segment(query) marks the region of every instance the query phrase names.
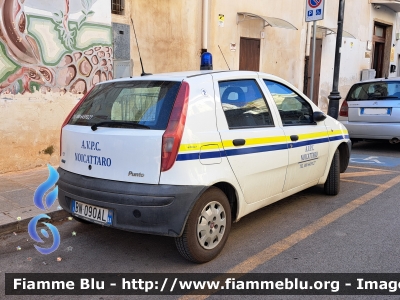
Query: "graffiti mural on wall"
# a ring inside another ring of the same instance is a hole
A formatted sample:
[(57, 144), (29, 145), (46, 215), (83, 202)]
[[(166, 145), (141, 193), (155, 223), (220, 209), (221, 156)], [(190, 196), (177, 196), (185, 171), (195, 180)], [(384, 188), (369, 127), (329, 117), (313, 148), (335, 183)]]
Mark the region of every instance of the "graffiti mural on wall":
[(0, 93), (15, 94), (19, 93), (23, 94), (39, 90), (43, 92), (61, 92), (84, 93), (96, 83), (113, 78), (113, 71), (110, 0), (0, 0)]

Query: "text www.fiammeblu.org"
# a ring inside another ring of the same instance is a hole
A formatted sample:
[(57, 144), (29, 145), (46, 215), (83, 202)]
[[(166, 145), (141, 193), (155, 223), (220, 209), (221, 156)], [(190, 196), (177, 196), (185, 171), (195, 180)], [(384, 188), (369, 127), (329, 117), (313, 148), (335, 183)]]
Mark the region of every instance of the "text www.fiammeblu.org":
[(326, 290), (331, 292), (335, 292), (339, 291), (339, 281), (316, 281), (312, 283), (302, 280), (296, 278), (292, 280), (286, 279), (282, 281), (258, 281), (250, 280), (246, 281), (240, 280), (236, 280), (233, 278), (227, 278), (224, 282), (218, 281), (179, 281), (179, 285), (182, 290), (191, 289), (195, 290), (200, 289), (221, 290), (225, 289), (234, 290), (313, 290)]
[(171, 292), (178, 290), (184, 291), (185, 290), (323, 290), (331, 292), (338, 292), (340, 283), (337, 281), (318, 281), (310, 282), (296, 278), (292, 280), (288, 279), (274, 281), (272, 280), (265, 281), (255, 280), (250, 280), (246, 281), (242, 280), (237, 280), (234, 278), (226, 278), (225, 281), (213, 280), (202, 281), (192, 280), (179, 280), (175, 277), (171, 286), (167, 287), (168, 278), (165, 279), (160, 289), (158, 282), (145, 281), (135, 279), (130, 281), (122, 279), (122, 289), (144, 290), (144, 291), (148, 292), (155, 289), (164, 292), (166, 287)]
[[(161, 288), (158, 286), (158, 282), (139, 280), (135, 279), (131, 281), (122, 279), (122, 289), (144, 290), (146, 292), (157, 290), (161, 292), (170, 291), (168, 292), (191, 290), (237, 290), (235, 291), (243, 290), (252, 291), (250, 290), (291, 291), (325, 291), (331, 293), (338, 293), (340, 289), (340, 280), (329, 281), (325, 280), (321, 281), (313, 281), (301, 280), (297, 278), (290, 279), (286, 278), (282, 280), (238, 280), (234, 278), (227, 278), (223, 281), (217, 280), (178, 280), (178, 278), (168, 279), (173, 281), (171, 286), (167, 285), (168, 278), (165, 278)], [(357, 278), (353, 284), (348, 282), (343, 282), (342, 286), (347, 288), (352, 287), (352, 289), (360, 291), (385, 291), (390, 293), (394, 293), (400, 290), (400, 281), (370, 280), (366, 280), (362, 278)]]

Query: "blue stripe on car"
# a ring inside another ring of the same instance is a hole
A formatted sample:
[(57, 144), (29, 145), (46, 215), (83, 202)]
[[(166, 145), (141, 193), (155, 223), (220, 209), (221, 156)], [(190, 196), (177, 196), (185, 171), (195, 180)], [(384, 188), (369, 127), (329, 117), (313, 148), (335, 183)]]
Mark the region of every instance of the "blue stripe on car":
[(200, 159), (219, 158), (217, 157), (242, 155), (281, 150), (288, 149), (289, 145), (292, 145), (291, 148), (303, 147), (308, 145), (325, 143), (331, 141), (341, 140), (345, 138), (347, 139), (349, 138), (348, 134), (343, 137), (341, 134), (340, 136), (335, 136), (324, 138), (303, 141), (299, 142), (270, 145), (261, 146), (253, 147), (229, 149), (224, 151), (218, 151), (200, 152), (192, 153), (178, 154), (176, 161), (184, 161)]

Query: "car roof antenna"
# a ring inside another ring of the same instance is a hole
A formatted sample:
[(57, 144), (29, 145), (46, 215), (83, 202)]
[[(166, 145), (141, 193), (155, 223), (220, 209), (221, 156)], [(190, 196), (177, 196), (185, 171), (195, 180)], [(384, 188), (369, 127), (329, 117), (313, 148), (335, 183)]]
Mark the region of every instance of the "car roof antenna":
[(225, 61), (229, 70), (230, 70), (230, 68), (228, 64), (222, 51), (219, 45), (218, 46)]
[(141, 67), (142, 68), (142, 72), (141, 76), (153, 75), (150, 73), (146, 73), (145, 74), (144, 69), (141, 56), (138, 43), (136, 34), (134, 25), (132, 17), (131, 16), (131, 20), (133, 28), (136, 41), (139, 55)]

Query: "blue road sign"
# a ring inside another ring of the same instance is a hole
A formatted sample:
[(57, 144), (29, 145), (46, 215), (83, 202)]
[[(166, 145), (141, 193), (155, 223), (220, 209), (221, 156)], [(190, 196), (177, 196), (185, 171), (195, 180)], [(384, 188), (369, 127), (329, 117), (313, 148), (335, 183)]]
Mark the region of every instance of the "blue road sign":
[(322, 0), (309, 0), (309, 5), (314, 8), (318, 7), (322, 2)]
[(400, 165), (400, 158), (382, 156), (366, 155), (358, 155), (352, 154), (350, 159), (350, 163), (353, 164), (362, 164), (371, 166), (376, 167), (380, 166), (385, 167), (395, 167)]
[(322, 20), (324, 17), (324, 10), (325, 0), (306, 0), (306, 8), (305, 21), (308, 22)]

